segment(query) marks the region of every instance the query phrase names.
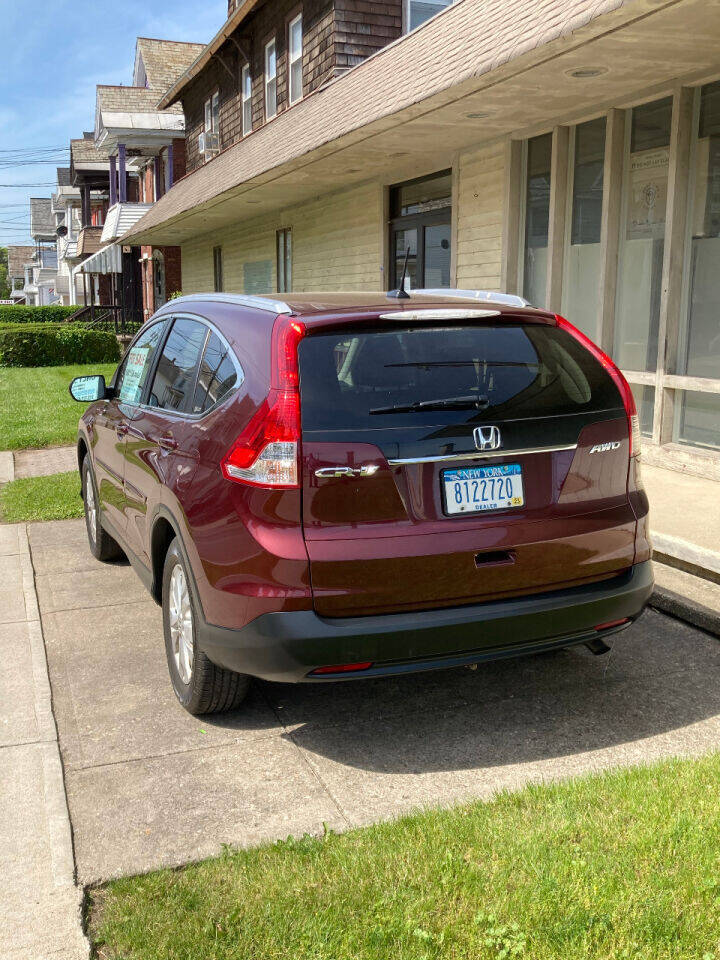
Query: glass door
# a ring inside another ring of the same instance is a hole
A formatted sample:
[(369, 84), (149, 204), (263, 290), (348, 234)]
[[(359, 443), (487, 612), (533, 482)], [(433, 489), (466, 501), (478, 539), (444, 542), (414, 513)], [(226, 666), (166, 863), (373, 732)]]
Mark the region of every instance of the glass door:
[(390, 204), (391, 215), (390, 226), (391, 272), (390, 287), (399, 287), (406, 256), (405, 289), (449, 287), (451, 283), (450, 273), (451, 251), (451, 177), (449, 171), (437, 175), (399, 185), (391, 189)]

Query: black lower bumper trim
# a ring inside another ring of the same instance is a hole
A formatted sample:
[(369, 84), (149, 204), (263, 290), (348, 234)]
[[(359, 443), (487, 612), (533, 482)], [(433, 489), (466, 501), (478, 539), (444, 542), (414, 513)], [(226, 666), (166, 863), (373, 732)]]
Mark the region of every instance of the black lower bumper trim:
[[(650, 561), (633, 566), (613, 579), (551, 592), (454, 608), (348, 618), (324, 618), (309, 610), (268, 613), (237, 630), (200, 623), (198, 633), (199, 645), (213, 662), (229, 669), (270, 680), (286, 682), (324, 682), (440, 668), (526, 654), (582, 642), (598, 635), (594, 628), (599, 624), (638, 616), (649, 599), (654, 584)], [(370, 661), (373, 667), (357, 672), (310, 677), (309, 673), (319, 666)]]

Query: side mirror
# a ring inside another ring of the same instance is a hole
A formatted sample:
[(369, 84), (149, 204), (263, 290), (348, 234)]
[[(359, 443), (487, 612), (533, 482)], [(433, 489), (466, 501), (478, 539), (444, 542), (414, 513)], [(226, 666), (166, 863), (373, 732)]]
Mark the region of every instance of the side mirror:
[(92, 375), (90, 376), (83, 376), (74, 378), (69, 385), (69, 391), (74, 400), (81, 402), (93, 402), (105, 398), (107, 393), (104, 375)]

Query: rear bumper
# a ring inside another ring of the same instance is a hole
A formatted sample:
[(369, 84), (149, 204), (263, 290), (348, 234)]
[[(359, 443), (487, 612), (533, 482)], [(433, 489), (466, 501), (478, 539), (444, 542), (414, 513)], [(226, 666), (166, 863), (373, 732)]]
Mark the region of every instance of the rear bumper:
[[(609, 580), (536, 595), (447, 609), (351, 618), (323, 618), (311, 611), (292, 611), (263, 614), (243, 628), (235, 630), (199, 623), (199, 645), (213, 662), (229, 669), (274, 681), (291, 682), (363, 678), (453, 666), (547, 650), (608, 635), (620, 627), (597, 632), (596, 625), (626, 618), (632, 620), (641, 613), (653, 589), (652, 562), (646, 561)], [(308, 673), (319, 666), (365, 662), (374, 664), (368, 669), (336, 675), (308, 677)]]

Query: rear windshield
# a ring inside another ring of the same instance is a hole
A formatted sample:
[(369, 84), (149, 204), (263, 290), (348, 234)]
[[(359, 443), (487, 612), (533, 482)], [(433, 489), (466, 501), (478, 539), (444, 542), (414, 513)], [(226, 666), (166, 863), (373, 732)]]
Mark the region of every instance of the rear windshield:
[[(621, 408), (621, 397), (611, 378), (586, 349), (564, 331), (547, 325), (464, 325), (343, 331), (311, 335), (301, 341), (299, 352), (303, 430), (357, 429), (362, 430), (420, 423), (449, 424), (473, 420), (535, 418)], [(438, 401), (437, 407), (408, 410), (408, 406)]]

